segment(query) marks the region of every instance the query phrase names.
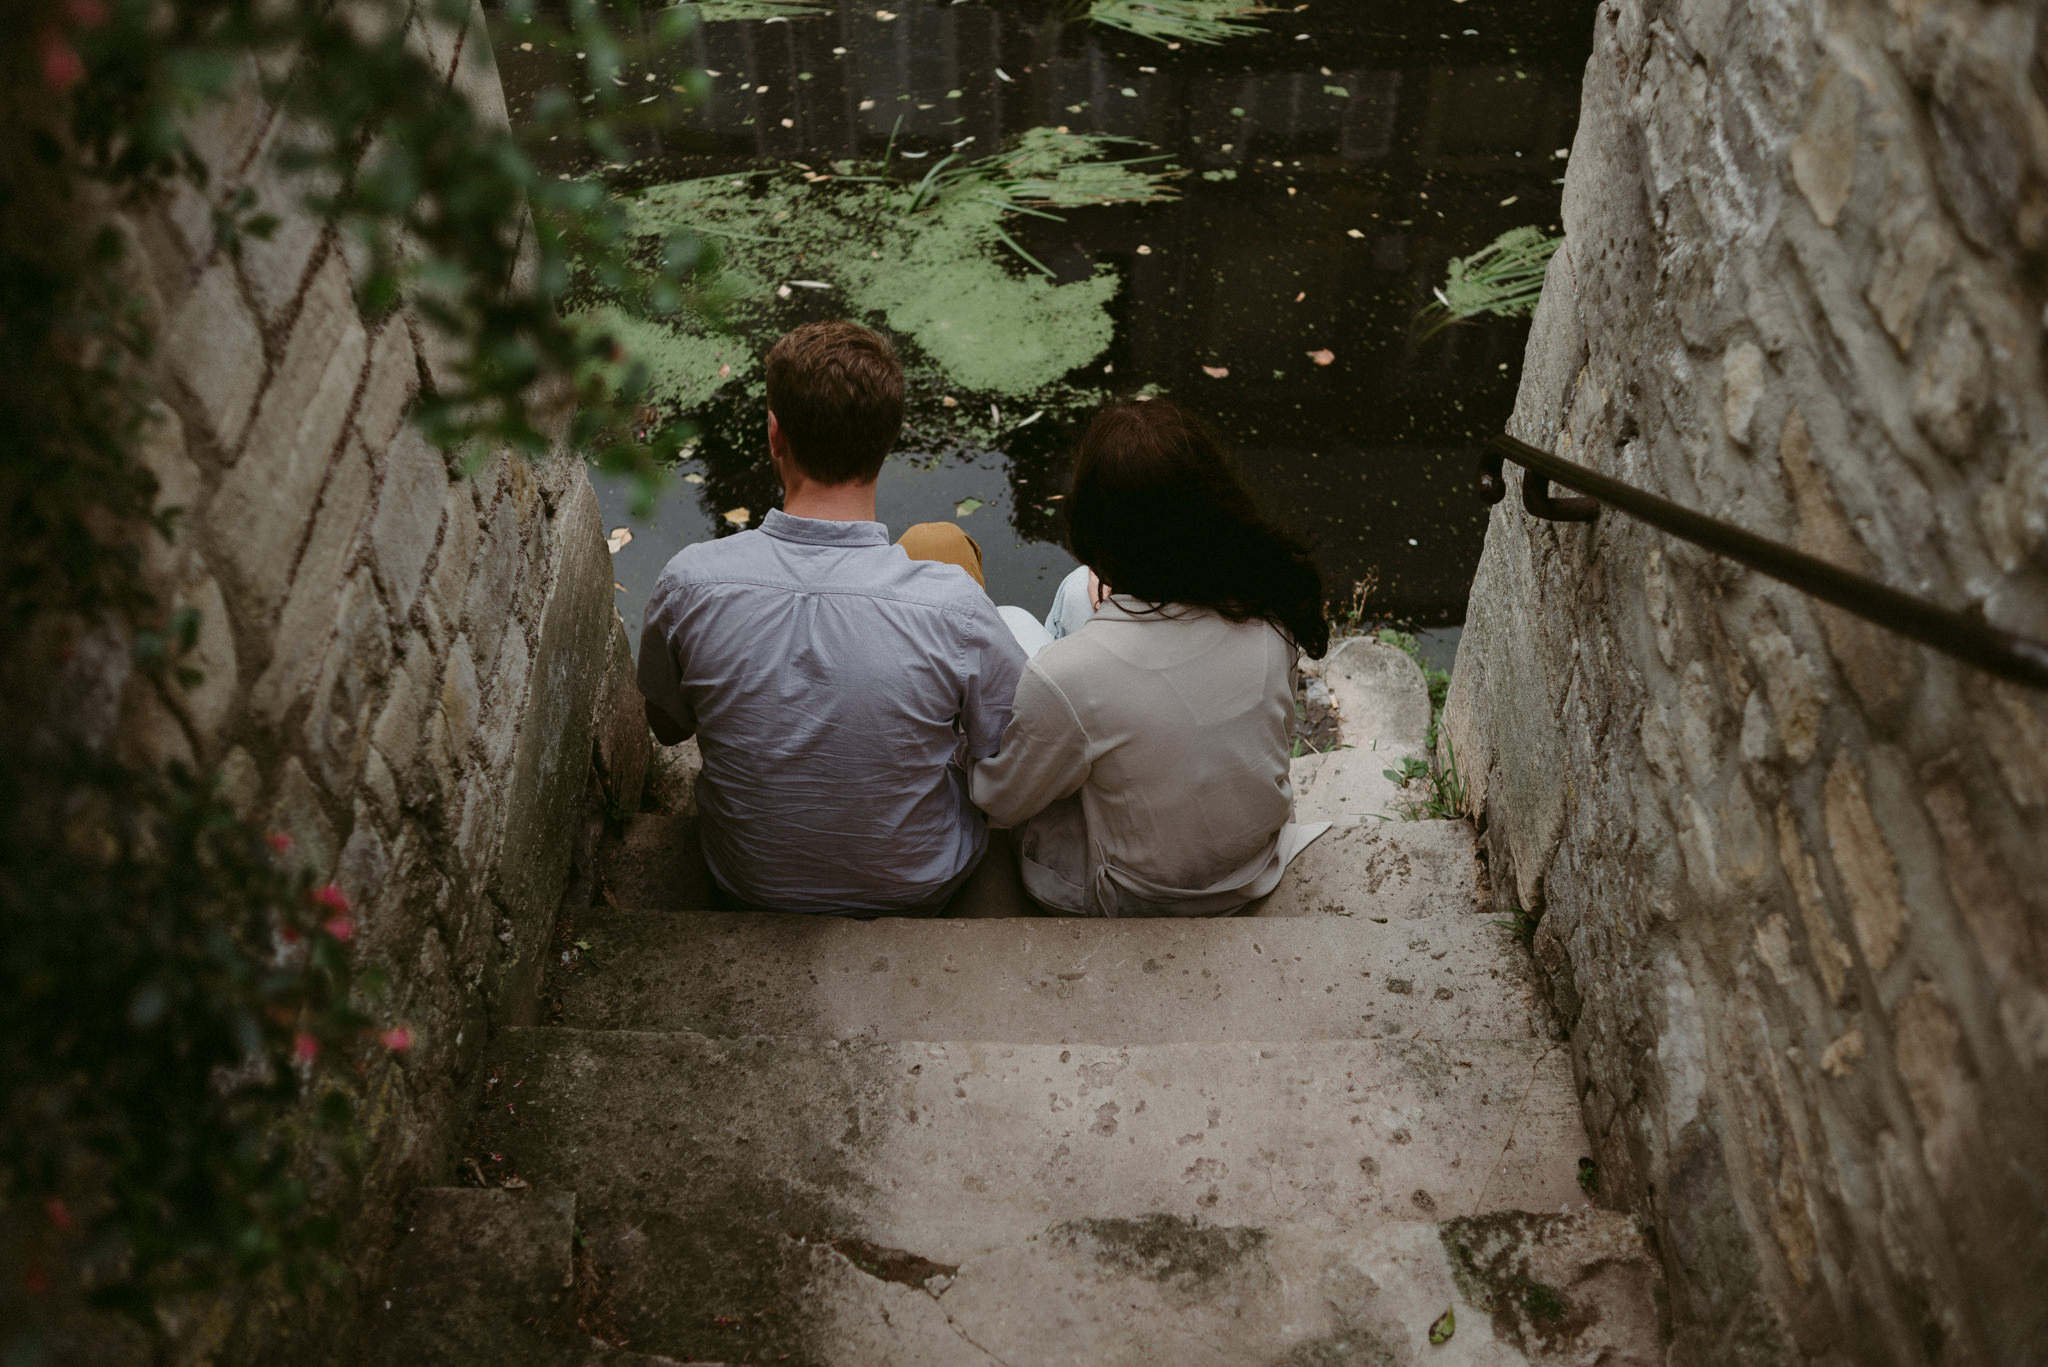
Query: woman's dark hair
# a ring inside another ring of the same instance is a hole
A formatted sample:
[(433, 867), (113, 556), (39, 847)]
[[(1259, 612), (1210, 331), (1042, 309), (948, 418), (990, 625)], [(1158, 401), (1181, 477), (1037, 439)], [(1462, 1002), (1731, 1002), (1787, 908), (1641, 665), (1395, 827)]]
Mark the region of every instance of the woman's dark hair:
[(1233, 621), (1268, 620), (1312, 658), (1321, 658), (1328, 645), (1322, 579), (1302, 542), (1263, 518), (1226, 461), (1219, 438), (1207, 424), (1168, 400), (1113, 402), (1095, 417), (1083, 436), (1067, 507), (1071, 550), (1111, 589), (1160, 608), (1174, 603), (1211, 609)]

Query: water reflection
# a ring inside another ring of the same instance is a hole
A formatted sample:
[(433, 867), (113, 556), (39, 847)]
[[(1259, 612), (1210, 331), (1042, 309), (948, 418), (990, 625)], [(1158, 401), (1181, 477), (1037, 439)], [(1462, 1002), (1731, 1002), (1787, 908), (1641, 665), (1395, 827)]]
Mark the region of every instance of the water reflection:
[[(1417, 340), (1410, 323), (1448, 262), (1522, 223), (1551, 227), (1593, 21), (1591, 6), (1547, 0), (1476, 0), (1456, 6), (1363, 5), (1326, 0), (1263, 18), (1260, 37), (1181, 49), (1066, 22), (1050, 4), (843, 4), (815, 19), (704, 25), (687, 55), (715, 75), (708, 100), (674, 124), (641, 134), (633, 164), (607, 172), (621, 188), (776, 164), (915, 153), (982, 155), (1032, 126), (1140, 137), (1188, 168), (1177, 203), (1072, 211), (1063, 222), (1015, 220), (1021, 245), (1067, 280), (1111, 263), (1122, 277), (1111, 350), (1071, 379), (1084, 396), (1157, 384), (1211, 417), (1238, 446), (1243, 467), (1272, 511), (1314, 540), (1334, 594), (1374, 576), (1374, 610), (1424, 625), (1456, 621), (1480, 547), (1484, 510), (1468, 492), (1473, 451), (1511, 409), (1526, 325), (1493, 320)], [(914, 394), (906, 451), (884, 479), (884, 515), (895, 528), (973, 495), (989, 503), (964, 522), (989, 551), (997, 597), (1034, 603), (1065, 556), (1041, 541), (1057, 535), (1056, 487), (1085, 405), (1001, 438), (1002, 453), (959, 448), (959, 426), (934, 393)], [(771, 506), (759, 397), (732, 388), (704, 411), (703, 485), (685, 486), (630, 549), (645, 555), (718, 530), (723, 510)], [(513, 109), (551, 76), (553, 57), (500, 42)], [(798, 294), (779, 309), (778, 327), (830, 313), (830, 301)]]

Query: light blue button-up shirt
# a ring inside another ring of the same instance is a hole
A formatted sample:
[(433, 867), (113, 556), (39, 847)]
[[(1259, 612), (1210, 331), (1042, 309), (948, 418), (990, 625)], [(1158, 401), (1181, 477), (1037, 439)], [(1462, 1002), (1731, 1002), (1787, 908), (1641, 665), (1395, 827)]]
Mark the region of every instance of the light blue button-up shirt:
[(880, 523), (809, 520), (774, 510), (758, 529), (684, 548), (664, 567), (647, 604), (637, 672), (643, 695), (698, 738), (703, 760), (697, 793), (705, 858), (720, 883), (751, 905), (794, 911), (886, 910), (926, 907), (962, 880), (986, 850), (986, 823), (968, 800), (964, 764), (996, 753), (1025, 657), (982, 588), (957, 566), (910, 559)]

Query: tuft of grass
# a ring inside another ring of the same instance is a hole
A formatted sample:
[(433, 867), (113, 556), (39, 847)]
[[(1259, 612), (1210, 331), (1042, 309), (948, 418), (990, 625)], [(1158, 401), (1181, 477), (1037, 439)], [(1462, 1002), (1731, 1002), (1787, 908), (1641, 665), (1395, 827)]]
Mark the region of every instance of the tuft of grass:
[(1451, 324), (1485, 314), (1503, 317), (1527, 317), (1540, 298), (1548, 262), (1563, 238), (1548, 236), (1532, 225), (1509, 230), (1473, 254), (1449, 261), (1445, 284), (1434, 291), (1435, 299), (1417, 315), (1425, 339)]
[(1262, 31), (1256, 25), (1245, 22), (1249, 17), (1274, 11), (1268, 7), (1239, 0), (1094, 0), (1086, 6), (1085, 17), (1091, 22), (1162, 43), (1183, 42), (1210, 45)]
[(1427, 760), (1413, 757), (1402, 760), (1399, 768), (1383, 770), (1384, 775), (1406, 789), (1420, 784), (1418, 796), (1399, 802), (1398, 809), (1402, 819), (1410, 821), (1457, 818), (1466, 815), (1466, 787), (1456, 765), (1454, 751), (1447, 737), (1442, 742), (1443, 758)]
[(1507, 917), (1494, 918), (1494, 924), (1510, 931), (1525, 948), (1533, 948), (1533, 938), (1541, 919), (1541, 913), (1514, 906)]
[(1578, 1161), (1577, 1181), (1582, 1190), (1589, 1196), (1598, 1196), (1600, 1189), (1599, 1170), (1594, 1160), (1589, 1157), (1581, 1157)]

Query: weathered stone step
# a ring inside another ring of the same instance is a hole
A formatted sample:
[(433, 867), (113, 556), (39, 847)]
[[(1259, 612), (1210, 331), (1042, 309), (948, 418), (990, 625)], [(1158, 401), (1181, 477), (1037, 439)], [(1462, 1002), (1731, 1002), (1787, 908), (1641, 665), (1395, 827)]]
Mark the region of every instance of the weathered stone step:
[(1548, 1030), (1525, 954), (1508, 931), (1484, 916), (1456, 915), (1377, 923), (1363, 918), (1084, 920), (1040, 918), (929, 921), (748, 914), (653, 913), (588, 913), (575, 932), (590, 950), (555, 971), (550, 992), (567, 1024), (587, 1028), (697, 1031), (706, 1035), (1136, 1044), (1235, 1039), (1282, 1041), (1395, 1037), (1527, 1039)]
[[(1484, 911), (1489, 908), (1471, 824), (1464, 820), (1384, 821), (1343, 822), (1314, 841), (1289, 866), (1276, 892), (1252, 906), (1246, 914), (1264, 917), (1334, 915), (1392, 921)], [(635, 816), (603, 857), (604, 888), (614, 907), (643, 911), (688, 911), (712, 906), (711, 887), (696, 841), (693, 818), (652, 813)], [(976, 875), (952, 909), (957, 917), (1030, 915), (1032, 907), (1011, 875), (995, 880), (992, 869)], [(990, 858), (1009, 858), (1001, 843)]]
[(1124, 1047), (706, 1038), (692, 1033), (511, 1029), (492, 1044), (492, 1083), (469, 1150), (490, 1173), (578, 1191), (586, 1207), (627, 1207), (676, 1231), (721, 1221), (822, 1237), (855, 1237), (952, 1264), (1068, 1220), (1167, 1215), (1264, 1226), (1285, 1222), (1346, 1234), (1398, 1219), (1435, 1219), (1503, 1208), (1554, 1211), (1578, 1201), (1577, 1159), (1586, 1150), (1566, 1051), (1540, 1042), (1390, 1040), (1158, 1045)]
[(361, 1360), (369, 1367), (605, 1367), (680, 1367), (672, 1359), (619, 1350), (578, 1323), (590, 1320), (589, 1277), (579, 1279), (575, 1262), (576, 1198), (572, 1191), (425, 1188), (415, 1192), (407, 1231), (383, 1285), (371, 1298), (368, 1338)]
[(1491, 909), (1478, 860), (1476, 836), (1470, 823), (1459, 819), (1387, 823), (1376, 820), (1336, 827), (1314, 840), (1288, 867), (1277, 890), (1251, 907), (1248, 914), (1261, 917), (1335, 915), (1366, 919), (1398, 921), (1449, 915), (1470, 915)]

